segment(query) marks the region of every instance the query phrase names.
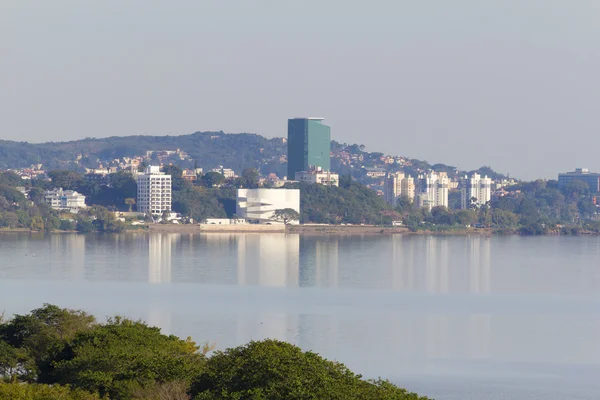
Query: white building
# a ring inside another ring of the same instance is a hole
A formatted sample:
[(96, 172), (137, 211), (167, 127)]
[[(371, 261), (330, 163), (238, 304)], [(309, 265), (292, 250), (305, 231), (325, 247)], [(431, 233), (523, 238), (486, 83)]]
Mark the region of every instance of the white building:
[(389, 205), (395, 206), (398, 198), (401, 197), (406, 197), (413, 201), (415, 196), (415, 187), (414, 178), (407, 176), (402, 172), (389, 173), (385, 181), (384, 188), (384, 194), (385, 200)]
[[(299, 189), (272, 189), (260, 188), (258, 189), (238, 189), (237, 193), (236, 214), (239, 218), (243, 218), (252, 223), (284, 223), (281, 221), (275, 221), (271, 219), (276, 210), (291, 208), (300, 214), (300, 193)], [(292, 224), (298, 224), (300, 221), (291, 221)]]
[(218, 166), (220, 167), (211, 170), (211, 172), (214, 172), (222, 174), (226, 179), (231, 179), (236, 177), (235, 172), (231, 169), (225, 168), (222, 166)]
[(171, 201), (172, 187), (171, 176), (159, 171), (161, 167), (155, 166), (150, 166), (146, 168), (144, 173), (138, 174), (137, 179), (137, 207), (138, 211), (147, 214), (161, 214), (165, 211), (171, 212)]
[(329, 171), (325, 171), (320, 167), (319, 167), (306, 171), (295, 172), (295, 180), (301, 182), (311, 184), (320, 184), (328, 186), (339, 186), (339, 175), (335, 173)]
[(69, 190), (64, 191), (61, 187), (56, 189), (45, 192), (45, 201), (52, 209), (69, 211), (76, 213), (81, 209), (86, 207), (85, 200), (85, 196), (75, 191)]
[(492, 186), (492, 180), (486, 176), (482, 177), (478, 174), (474, 173), (471, 178), (465, 177), (462, 189), (461, 204), (461, 209), (468, 209), (472, 204), (479, 207), (487, 203), (491, 200)]
[(450, 181), (446, 172), (439, 172), (431, 171), (419, 176), (418, 185), (417, 203), (419, 207), (426, 207), (429, 209), (440, 206), (448, 207), (448, 194)]

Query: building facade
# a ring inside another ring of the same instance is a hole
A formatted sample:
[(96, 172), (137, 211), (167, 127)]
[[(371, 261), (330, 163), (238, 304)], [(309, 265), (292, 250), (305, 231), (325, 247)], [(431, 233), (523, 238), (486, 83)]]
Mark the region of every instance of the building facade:
[(419, 207), (424, 207), (429, 209), (440, 206), (448, 207), (449, 179), (446, 172), (439, 172), (431, 171), (427, 173), (420, 175), (418, 180), (416, 200)]
[(486, 204), (491, 201), (492, 187), (493, 181), (487, 176), (482, 177), (475, 172), (470, 178), (466, 177), (463, 183), (463, 187), (461, 189), (461, 209), (467, 209), (473, 207), (471, 206), (479, 207)]
[(138, 174), (137, 179), (137, 207), (138, 211), (147, 214), (152, 214), (157, 215), (161, 214), (165, 211), (171, 212), (172, 188), (171, 176), (159, 171), (161, 167), (155, 166), (150, 166), (145, 169), (144, 173)]
[(406, 197), (412, 201), (414, 201), (415, 193), (415, 187), (414, 178), (407, 176), (402, 172), (395, 172), (393, 173), (389, 173), (384, 183), (384, 197), (386, 202), (391, 205), (395, 206), (398, 198), (402, 197)]
[(324, 171), (321, 167), (317, 167), (306, 171), (302, 171), (295, 173), (295, 181), (311, 184), (320, 184), (328, 186), (339, 186), (339, 175), (335, 173), (328, 171)]
[(288, 149), (288, 179), (294, 178), (297, 172), (307, 171), (315, 167), (319, 167), (326, 171), (332, 170), (330, 164), (331, 138), (330, 127), (322, 123), (323, 118), (295, 118), (288, 120), (288, 139), (287, 143)]
[(45, 192), (45, 202), (53, 209), (73, 212), (75, 213), (86, 207), (85, 200), (85, 196), (75, 191), (69, 190), (63, 190), (61, 187), (56, 189), (50, 190)]
[[(242, 218), (251, 223), (267, 224), (275, 224), (284, 222), (272, 220), (276, 210), (288, 209), (292, 209), (300, 213), (300, 189), (272, 189), (261, 188), (257, 189), (237, 189), (236, 214), (238, 218)], [(298, 224), (300, 221), (292, 221), (291, 224)]]
[(577, 180), (587, 183), (590, 189), (591, 193), (600, 193), (600, 174), (596, 173), (589, 172), (589, 170), (584, 168), (579, 168), (572, 172), (562, 173), (558, 173), (558, 185), (561, 189), (568, 185), (571, 182)]

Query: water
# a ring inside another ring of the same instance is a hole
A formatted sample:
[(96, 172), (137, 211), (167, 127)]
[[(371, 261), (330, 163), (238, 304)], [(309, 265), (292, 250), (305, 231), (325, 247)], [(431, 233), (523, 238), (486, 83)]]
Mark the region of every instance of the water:
[(192, 336), (197, 342), (212, 341), (221, 349), (268, 337), (282, 339), (340, 361), (368, 377), (384, 377), (412, 390), (439, 400), (491, 399), (599, 399), (600, 353), (600, 237), (447, 237), (419, 236), (313, 237), (278, 234), (185, 234), (55, 235), (1, 234), (0, 239), (0, 308), (9, 314), (27, 312), (47, 302), (66, 307), (84, 309), (102, 318), (117, 314), (144, 320), (180, 337)]

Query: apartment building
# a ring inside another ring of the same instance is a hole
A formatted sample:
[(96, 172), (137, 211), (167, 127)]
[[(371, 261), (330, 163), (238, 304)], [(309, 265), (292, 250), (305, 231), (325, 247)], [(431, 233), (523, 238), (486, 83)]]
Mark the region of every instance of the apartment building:
[(416, 199), (418, 207), (425, 207), (429, 209), (440, 206), (448, 207), (448, 193), (450, 184), (450, 180), (446, 172), (440, 172), (430, 171), (427, 173), (421, 174), (418, 179)]
[(461, 190), (461, 208), (466, 209), (471, 208), (471, 206), (479, 207), (487, 203), (491, 200), (492, 188), (493, 181), (487, 175), (483, 177), (476, 173), (474, 173), (470, 178), (465, 176)]
[(295, 172), (295, 180), (301, 182), (311, 184), (320, 184), (328, 186), (339, 186), (339, 174), (324, 170), (320, 167), (316, 167), (306, 171)]
[(156, 215), (161, 214), (165, 211), (171, 212), (171, 203), (172, 187), (171, 176), (159, 171), (161, 167), (155, 166), (150, 166), (145, 169), (144, 173), (138, 174), (137, 179), (138, 188), (137, 191), (137, 208), (139, 212)]
[(407, 176), (402, 172), (394, 172), (388, 174), (384, 183), (384, 197), (386, 202), (395, 207), (398, 197), (407, 197), (413, 202), (415, 195), (415, 185), (414, 178)]

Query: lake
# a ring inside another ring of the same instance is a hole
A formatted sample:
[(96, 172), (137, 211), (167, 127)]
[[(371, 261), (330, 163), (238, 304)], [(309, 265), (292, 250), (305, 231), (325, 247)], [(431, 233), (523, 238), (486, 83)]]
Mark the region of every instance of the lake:
[(214, 342), (219, 350), (266, 337), (281, 339), (340, 361), (367, 377), (382, 377), (418, 393), (440, 400), (491, 399), (598, 399), (600, 385), (600, 238), (594, 237), (366, 236), (302, 236), (286, 234), (152, 234), (142, 233), (77, 235), (73, 234), (4, 234), (0, 234), (0, 308), (8, 315), (27, 312), (46, 303), (85, 310), (101, 318), (117, 314), (142, 320), (182, 337), (192, 336), (197, 342)]

